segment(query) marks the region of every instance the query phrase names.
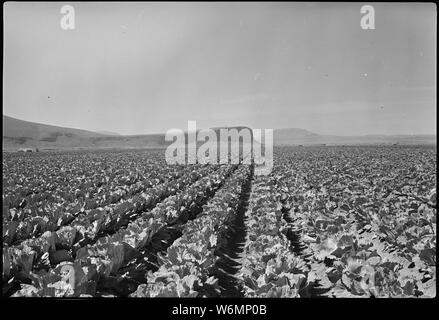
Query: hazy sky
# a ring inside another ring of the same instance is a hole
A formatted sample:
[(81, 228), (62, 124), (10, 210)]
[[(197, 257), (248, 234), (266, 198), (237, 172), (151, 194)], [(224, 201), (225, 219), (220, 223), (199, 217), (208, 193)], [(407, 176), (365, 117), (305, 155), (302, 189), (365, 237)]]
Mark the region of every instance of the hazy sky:
[(91, 130), (108, 130), (126, 134), (163, 132), (170, 128), (186, 128), (188, 120), (196, 120), (198, 127), (246, 125), (256, 128), (299, 127), (318, 133), (348, 135), (357, 134), (436, 133), (436, 8), (434, 4), (372, 3), (375, 9), (375, 30), (362, 30), (360, 25), (362, 3), (308, 4), (290, 3), (70, 3), (75, 9), (76, 30), (62, 30), (60, 24), (62, 3), (9, 3), (4, 4), (4, 61), (3, 114), (25, 120)]

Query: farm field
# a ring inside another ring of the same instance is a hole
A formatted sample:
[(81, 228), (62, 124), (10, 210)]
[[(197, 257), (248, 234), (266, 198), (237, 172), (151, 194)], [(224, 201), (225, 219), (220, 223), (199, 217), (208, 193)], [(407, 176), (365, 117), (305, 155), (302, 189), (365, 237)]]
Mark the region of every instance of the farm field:
[(62, 297), (310, 297), (411, 297), (430, 298), (436, 296), (436, 212), (437, 146), (326, 146), (322, 147), (274, 147), (274, 167), (270, 175), (262, 176), (253, 165), (166, 165), (164, 150), (71, 151), (30, 153), (3, 153), (3, 255), (2, 292), (3, 296)]

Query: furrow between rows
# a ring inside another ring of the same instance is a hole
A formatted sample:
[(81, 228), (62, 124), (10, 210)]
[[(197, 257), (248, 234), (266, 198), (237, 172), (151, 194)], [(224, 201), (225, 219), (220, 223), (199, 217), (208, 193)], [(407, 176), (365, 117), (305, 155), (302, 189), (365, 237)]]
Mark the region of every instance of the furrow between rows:
[(147, 275), (146, 283), (140, 285), (131, 296), (136, 297), (193, 297), (198, 296), (210, 297), (221, 296), (227, 286), (227, 278), (217, 279), (219, 267), (215, 264), (227, 255), (231, 258), (239, 251), (232, 247), (232, 242), (237, 243), (236, 238), (232, 241), (231, 232), (233, 224), (236, 228), (237, 216), (241, 215), (245, 207), (243, 203), (243, 195), (250, 178), (252, 170), (251, 166), (241, 165), (225, 182), (223, 186), (203, 205), (202, 210), (196, 218), (187, 222), (179, 231), (178, 237), (166, 251), (157, 255), (157, 264), (154, 272), (150, 271)]

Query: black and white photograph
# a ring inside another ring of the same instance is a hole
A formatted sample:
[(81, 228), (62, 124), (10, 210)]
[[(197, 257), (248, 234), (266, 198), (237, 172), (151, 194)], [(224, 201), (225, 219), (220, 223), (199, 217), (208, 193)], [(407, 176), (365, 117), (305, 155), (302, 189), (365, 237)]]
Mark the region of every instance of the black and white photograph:
[[(437, 140), (436, 131), (437, 8), (435, 3), (390, 2), (4, 2), (3, 14), (2, 265), (2, 301), (54, 298), (62, 300), (134, 300), (152, 304), (165, 298), (184, 298), (163, 309), (163, 316), (190, 316), (194, 319), (218, 315), (274, 316), (264, 301), (320, 299), (395, 298), (436, 299)], [(205, 307), (200, 303), (214, 297), (216, 307)], [(221, 303), (225, 298), (246, 298), (239, 303)]]

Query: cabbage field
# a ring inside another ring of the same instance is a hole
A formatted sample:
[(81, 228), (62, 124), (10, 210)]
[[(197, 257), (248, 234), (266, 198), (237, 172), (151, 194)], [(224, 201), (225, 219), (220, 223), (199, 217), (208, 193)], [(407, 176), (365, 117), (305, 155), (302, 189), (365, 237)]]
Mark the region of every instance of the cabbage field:
[(268, 175), (259, 175), (255, 165), (166, 165), (164, 150), (67, 151), (30, 153), (3, 153), (3, 255), (2, 292), (4, 296), (17, 297), (246, 297), (312, 298), (317, 297), (411, 297), (430, 298), (436, 296), (436, 146), (326, 146), (322, 147), (274, 147), (274, 170)]

